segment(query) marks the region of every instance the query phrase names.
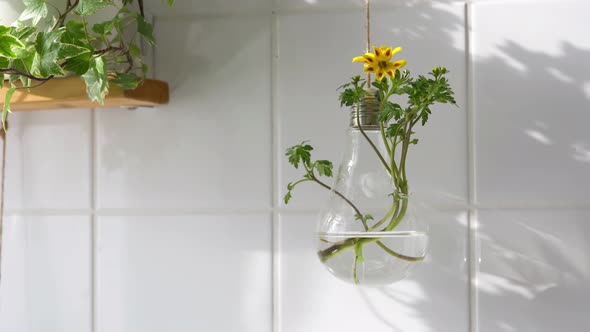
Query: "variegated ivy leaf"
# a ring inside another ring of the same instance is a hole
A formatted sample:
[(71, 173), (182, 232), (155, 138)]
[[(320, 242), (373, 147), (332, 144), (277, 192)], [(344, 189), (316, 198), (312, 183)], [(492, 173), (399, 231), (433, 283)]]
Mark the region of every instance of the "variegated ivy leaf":
[(45, 18), (48, 14), (48, 9), (47, 4), (45, 0), (24, 0), (23, 2), (26, 7), (18, 19), (22, 21), (32, 19), (32, 24), (37, 25), (41, 19)]
[(94, 14), (102, 9), (110, 6), (114, 6), (113, 1), (99, 0), (80, 0), (80, 2), (74, 11), (75, 14), (81, 16), (89, 16)]
[(24, 48), (24, 46), (20, 40), (13, 36), (9, 34), (11, 28), (0, 26), (0, 56), (8, 58), (14, 58), (18, 57), (15, 51), (16, 48)]
[(108, 92), (108, 80), (104, 61), (102, 57), (95, 57), (90, 62), (90, 67), (86, 73), (82, 77), (86, 84), (87, 89), (86, 89), (88, 97), (92, 102), (96, 101), (103, 105), (106, 96)]

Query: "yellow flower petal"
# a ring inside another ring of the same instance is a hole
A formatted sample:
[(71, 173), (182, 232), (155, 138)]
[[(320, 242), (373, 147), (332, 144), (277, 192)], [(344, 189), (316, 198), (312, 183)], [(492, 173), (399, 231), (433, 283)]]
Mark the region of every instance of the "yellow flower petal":
[(379, 58), (381, 55), (381, 50), (375, 46), (373, 46), (374, 51), (374, 55)]
[(375, 55), (371, 53), (366, 53), (366, 54), (362, 56), (358, 56), (353, 58), (352, 62), (363, 62), (368, 63), (366, 62), (373, 63), (374, 61)]
[(389, 61), (393, 55), (393, 52), (391, 48), (390, 47), (382, 46), (380, 49), (381, 56), (381, 60), (389, 62)]
[(381, 81), (384, 78), (385, 74), (383, 71), (379, 71), (376, 75), (376, 77), (377, 81)]
[(374, 73), (376, 70), (375, 66), (367, 64), (365, 64), (364, 67), (364, 72), (367, 73)]
[(406, 60), (398, 60), (391, 63), (394, 68), (397, 69), (401, 68), (405, 66), (407, 62)]
[(356, 56), (358, 57), (354, 57), (352, 60), (352, 62), (366, 62), (366, 60), (364, 56)]
[(375, 55), (371, 53), (367, 53), (362, 57), (365, 57), (366, 61), (366, 62), (370, 63), (374, 63), (375, 61)]
[(401, 51), (402, 49), (402, 47), (396, 47), (396, 48), (392, 50), (392, 55), (394, 55)]

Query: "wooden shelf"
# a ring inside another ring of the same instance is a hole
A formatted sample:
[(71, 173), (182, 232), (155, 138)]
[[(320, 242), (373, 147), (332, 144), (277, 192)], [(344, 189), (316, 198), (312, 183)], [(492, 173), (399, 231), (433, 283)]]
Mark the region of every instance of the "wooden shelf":
[[(159, 80), (146, 80), (145, 83), (134, 90), (123, 90), (114, 85), (110, 86), (109, 93), (105, 101), (104, 105), (97, 103), (91, 103), (87, 96), (85, 82), (79, 77), (69, 77), (53, 79), (38, 87), (28, 90), (20, 89), (15, 92), (12, 99), (11, 106), (11, 111), (25, 111), (79, 108), (130, 107), (153, 106), (165, 104), (169, 103), (169, 88), (167, 83)], [(4, 81), (4, 88), (0, 90), (0, 107), (4, 104), (5, 95), (8, 89), (8, 83)]]

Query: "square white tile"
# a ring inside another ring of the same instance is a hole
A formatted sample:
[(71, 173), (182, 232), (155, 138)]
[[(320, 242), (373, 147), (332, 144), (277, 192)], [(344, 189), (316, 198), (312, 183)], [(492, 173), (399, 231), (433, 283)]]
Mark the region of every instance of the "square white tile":
[(587, 305), (590, 294), (590, 261), (588, 255), (590, 248), (587, 237), (590, 232), (590, 210), (522, 210), (506, 211), (491, 210), (479, 212), (479, 245), (481, 249), (478, 279), (479, 309), (479, 332), (516, 331), (525, 332), (583, 331), (590, 323), (590, 319), (587, 313)]
[[(590, 56), (590, 39), (587, 32), (587, 13), (590, 9), (590, 3), (582, 1), (546, 1), (542, 2), (486, 3), (473, 5), (473, 49), (476, 152), (477, 195), (479, 203), (518, 206), (525, 204), (561, 206), (587, 206), (590, 193), (590, 133), (586, 124), (590, 122), (590, 92), (588, 80), (590, 73), (587, 60)], [(551, 24), (546, 23), (551, 16)]]
[(266, 17), (230, 18), (188, 20), (164, 19), (158, 21), (156, 34), (159, 38), (159, 46), (156, 53), (156, 77), (168, 81), (171, 87), (171, 103), (167, 106), (128, 112), (120, 110), (108, 110), (99, 113), (99, 160), (100, 164), (99, 195), (101, 208), (167, 208), (258, 209), (270, 207), (271, 198), (271, 171), (270, 50), (270, 19)]
[(6, 217), (4, 235), (2, 270), (3, 275), (0, 291), (0, 332), (88, 332), (92, 331), (91, 304), (91, 240), (90, 221), (88, 217), (72, 216), (29, 217)]
[[(278, 201), (285, 194), (287, 184), (301, 177), (302, 172), (294, 169), (283, 155), (286, 148), (308, 139), (315, 148), (311, 158), (332, 160), (337, 168), (344, 146), (344, 133), (348, 125), (349, 111), (339, 108), (337, 87), (356, 74), (362, 74), (362, 65), (350, 62), (353, 57), (364, 53), (363, 13), (359, 11), (302, 13), (278, 16), (278, 30), (279, 46), (277, 99), (280, 122), (280, 184)], [(384, 9), (373, 14), (373, 42), (377, 45), (400, 45), (405, 48), (397, 57), (409, 60), (407, 68), (415, 74), (426, 74), (435, 65), (446, 65), (451, 72), (450, 79), (457, 93), (457, 100), (462, 108), (444, 107), (436, 109), (427, 127), (418, 129), (419, 144), (412, 148), (408, 160), (411, 189), (431, 204), (459, 206), (466, 201), (467, 185), (465, 74), (464, 35), (464, 17), (462, 5), (419, 5), (415, 8)], [(289, 207), (297, 208), (308, 207), (317, 208), (325, 198), (325, 191), (310, 184), (303, 184), (297, 191)]]
[(316, 215), (291, 213), (280, 215), (278, 245), (279, 300), (277, 317), (280, 332), (316, 331), (399, 331), (430, 332), (445, 331), (468, 332), (468, 287), (466, 265), (466, 213), (460, 211), (455, 213), (447, 212), (431, 213), (423, 217), (430, 223), (430, 253), (426, 261), (412, 271), (410, 277), (390, 286), (378, 288), (360, 288), (346, 283), (332, 276), (320, 262), (316, 255), (316, 245), (314, 238)]
[(41, 208), (62, 209), (82, 209), (90, 207), (91, 147), (91, 123), (90, 110), (82, 109), (39, 112), (17, 112), (8, 117), (9, 125), (7, 141), (6, 172), (6, 209), (37, 209)]
[(264, 214), (241, 215), (208, 215), (165, 217), (99, 217), (98, 299), (98, 323), (102, 331), (117, 332), (201, 331), (217, 332), (234, 331), (271, 332), (271, 288), (272, 272), (270, 215)]

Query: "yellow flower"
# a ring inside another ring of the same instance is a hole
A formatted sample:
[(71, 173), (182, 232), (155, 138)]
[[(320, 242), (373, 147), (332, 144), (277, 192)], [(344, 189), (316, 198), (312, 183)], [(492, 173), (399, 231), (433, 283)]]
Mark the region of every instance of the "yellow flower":
[(393, 48), (384, 46), (378, 48), (374, 45), (374, 53), (369, 52), (364, 55), (353, 58), (352, 62), (364, 62), (364, 72), (369, 73), (375, 73), (377, 81), (380, 81), (387, 75), (394, 79), (395, 74), (395, 70), (404, 67), (408, 61), (404, 60), (399, 60), (390, 62), (392, 56), (402, 50), (402, 47)]

